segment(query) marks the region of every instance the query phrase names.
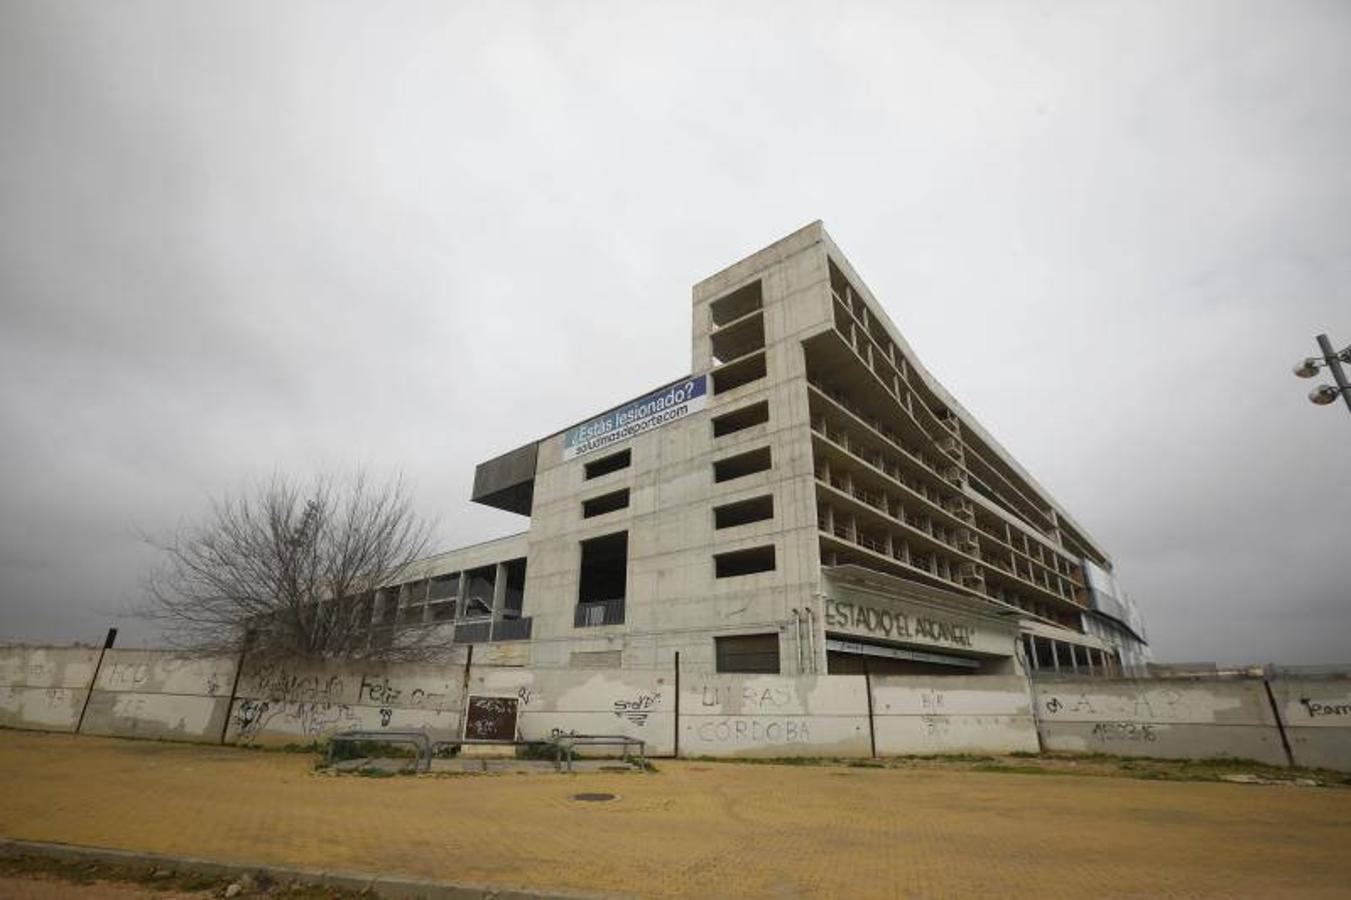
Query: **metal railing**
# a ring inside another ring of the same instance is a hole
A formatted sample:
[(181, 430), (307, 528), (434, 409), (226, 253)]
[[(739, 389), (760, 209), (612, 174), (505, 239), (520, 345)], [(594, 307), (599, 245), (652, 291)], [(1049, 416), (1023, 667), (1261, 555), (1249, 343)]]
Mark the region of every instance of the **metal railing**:
[(521, 618), (483, 619), (455, 624), (453, 643), (479, 643), (530, 639), (532, 632), (532, 617)]
[(476, 643), (489, 642), (491, 635), (492, 620), (482, 620), (457, 624), (455, 627), (453, 643)]
[(491, 634), (491, 641), (528, 640), (532, 633), (532, 617), (507, 619), (494, 620)]
[(621, 624), (625, 621), (625, 598), (596, 601), (588, 601), (579, 603), (575, 609), (574, 627), (586, 627)]

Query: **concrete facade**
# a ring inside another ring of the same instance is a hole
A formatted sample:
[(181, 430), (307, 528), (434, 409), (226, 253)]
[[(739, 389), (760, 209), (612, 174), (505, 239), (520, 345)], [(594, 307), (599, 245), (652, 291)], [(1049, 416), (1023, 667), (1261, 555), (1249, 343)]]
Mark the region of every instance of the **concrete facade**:
[(426, 560), (378, 600), (374, 631), (397, 625), (438, 628), (451, 660), (459, 663), (473, 645), (475, 662), (555, 668), (671, 669), (677, 655), (686, 671), (755, 674), (1008, 674), (1035, 668), (1101, 674), (1143, 664), (1149, 657), (1138, 613), (1118, 587), (1105, 552), (929, 374), (818, 221), (695, 285), (692, 304), (691, 373), (628, 403), (487, 461), (476, 472), (473, 500), (529, 516), (528, 531)]

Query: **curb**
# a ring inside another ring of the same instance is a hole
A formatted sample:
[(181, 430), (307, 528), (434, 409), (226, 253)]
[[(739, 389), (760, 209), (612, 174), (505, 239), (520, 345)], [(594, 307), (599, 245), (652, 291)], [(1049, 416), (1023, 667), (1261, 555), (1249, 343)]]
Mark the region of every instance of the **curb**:
[(380, 897), (395, 900), (591, 900), (624, 896), (612, 894), (589, 894), (474, 885), (356, 872), (297, 868), (262, 864), (230, 863), (212, 860), (71, 844), (0, 838), (0, 856), (35, 855), (71, 860), (147, 865), (214, 876), (237, 876), (265, 874), (276, 882), (295, 881), (356, 891), (370, 891)]

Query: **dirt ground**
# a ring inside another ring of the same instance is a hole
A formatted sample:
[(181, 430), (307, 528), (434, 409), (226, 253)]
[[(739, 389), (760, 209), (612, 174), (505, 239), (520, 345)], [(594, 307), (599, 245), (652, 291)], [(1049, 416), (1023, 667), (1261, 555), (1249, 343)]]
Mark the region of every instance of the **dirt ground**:
[(205, 893), (192, 894), (166, 893), (142, 886), (104, 883), (86, 884), (43, 878), (0, 877), (0, 896), (9, 900), (190, 900), (196, 900), (211, 896)]
[[(0, 836), (244, 862), (378, 873), (478, 884), (650, 896), (895, 897), (1025, 896), (1030, 897), (1351, 897), (1351, 789), (1195, 782), (1068, 774), (1025, 760), (1005, 771), (990, 763), (847, 766), (756, 765), (659, 760), (657, 773), (488, 775), (373, 778), (316, 774), (312, 755), (0, 731)], [(573, 800), (579, 792), (615, 794), (608, 803)]]

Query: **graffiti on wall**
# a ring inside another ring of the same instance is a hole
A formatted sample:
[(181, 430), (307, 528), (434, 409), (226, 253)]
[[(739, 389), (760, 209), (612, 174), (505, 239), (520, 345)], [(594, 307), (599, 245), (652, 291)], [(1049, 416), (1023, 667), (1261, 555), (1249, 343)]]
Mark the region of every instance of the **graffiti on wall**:
[(450, 694), (444, 691), (429, 690), (422, 686), (408, 688), (386, 675), (374, 676), (361, 674), (358, 692), (358, 702), (363, 702), (384, 707), (408, 707), (422, 709), (442, 710), (455, 705)]
[(647, 693), (640, 692), (632, 699), (623, 699), (614, 701), (614, 715), (619, 718), (638, 726), (644, 726), (647, 722), (649, 717), (660, 701), (662, 696), (660, 692)]
[(793, 686), (781, 683), (731, 685), (714, 682), (697, 685), (700, 707), (708, 711), (719, 710), (727, 715), (711, 717), (685, 726), (685, 731), (691, 739), (703, 743), (735, 746), (778, 745), (807, 743), (811, 741), (811, 728), (806, 718), (791, 717), (791, 710), (800, 703)]
[(217, 657), (205, 658), (159, 654), (150, 656), (138, 653), (130, 658), (110, 658), (103, 665), (98, 676), (98, 689), (117, 692), (172, 693), (214, 697), (228, 688), (233, 676), (233, 661)]
[(342, 676), (293, 671), (283, 664), (267, 664), (249, 673), (241, 681), (239, 695), (278, 701), (309, 702), (329, 702), (343, 695), (344, 683)]
[(1113, 721), (1115, 722), (1095, 722), (1091, 732), (1093, 738), (1103, 743), (1124, 742), (1155, 742), (1159, 738), (1154, 725), (1147, 723)]
[(1324, 703), (1302, 696), (1299, 701), (1305, 708), (1309, 716), (1313, 718), (1327, 716), (1351, 716), (1351, 703), (1343, 704)]
[(388, 727), (396, 724), (400, 710), (419, 710), (435, 712), (458, 709), (458, 696), (447, 683), (421, 675), (403, 678), (391, 674), (356, 671), (337, 672), (291, 667), (280, 662), (256, 667), (243, 677), (232, 719), (241, 741), (250, 741), (265, 733), (293, 734), (316, 739), (342, 729)]
[(807, 743), (811, 740), (809, 723), (804, 719), (750, 718), (730, 717), (713, 719), (686, 726), (686, 732), (692, 732), (701, 742), (708, 743), (740, 745), (769, 745)]
[[(349, 704), (302, 701), (297, 702), (256, 700), (239, 700), (236, 705), (233, 721), (237, 729), (237, 739), (246, 742), (252, 740), (265, 731), (273, 730), (289, 733), (297, 733), (310, 738), (318, 738), (344, 728), (358, 728), (361, 724), (360, 718)], [(388, 718), (382, 715), (382, 724), (388, 725)]]
[(1067, 717), (1078, 716), (1101, 717), (1119, 720), (1138, 719), (1161, 721), (1174, 721), (1186, 719), (1188, 713), (1181, 691), (1169, 688), (1142, 690), (1130, 696), (1116, 695), (1095, 695), (1091, 698), (1086, 691), (1075, 694), (1050, 696), (1041, 703), (1048, 715), (1055, 716), (1064, 713)]
[(794, 692), (789, 688), (780, 686), (762, 687), (704, 684), (699, 689), (701, 707), (720, 707), (726, 705), (738, 705), (742, 708), (762, 710), (776, 710), (793, 704), (795, 700)]

